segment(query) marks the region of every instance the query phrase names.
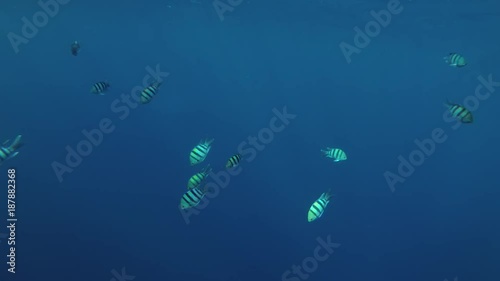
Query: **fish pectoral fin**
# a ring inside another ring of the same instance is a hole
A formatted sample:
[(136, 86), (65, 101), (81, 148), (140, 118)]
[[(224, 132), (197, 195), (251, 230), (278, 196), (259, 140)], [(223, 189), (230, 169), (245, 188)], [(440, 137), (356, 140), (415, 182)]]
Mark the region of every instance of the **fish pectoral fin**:
[(9, 157), (9, 159), (13, 158), (18, 155), (19, 152), (16, 152), (12, 153)]
[(21, 142), (22, 135), (18, 135), (14, 140), (12, 143), (9, 148), (14, 151), (15, 150), (16, 150), (24, 145), (25, 144)]

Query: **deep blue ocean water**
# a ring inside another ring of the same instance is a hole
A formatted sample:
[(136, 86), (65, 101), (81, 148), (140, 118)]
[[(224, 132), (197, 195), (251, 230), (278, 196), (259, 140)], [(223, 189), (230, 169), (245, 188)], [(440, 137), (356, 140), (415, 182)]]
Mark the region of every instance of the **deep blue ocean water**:
[[(33, 32), (23, 34), (23, 16), (32, 23), (35, 13), (48, 13), (35, 1), (4, 0), (0, 5), (2, 109), (0, 138), (4, 141), (21, 134), (25, 143), (18, 156), (3, 163), (0, 235), (0, 280), (43, 281), (81, 280), (122, 281), (164, 280), (229, 281), (369, 280), (492, 281), (500, 278), (500, 199), (498, 171), (500, 106), (498, 82), (489, 90), (480, 79), (500, 81), (499, 54), (500, 3), (492, 0), (400, 1), (400, 11), (361, 48), (347, 59), (339, 46), (342, 42), (355, 46), (356, 26), (362, 30), (374, 19), (371, 11), (387, 10), (389, 1), (318, 0), (217, 2), (217, 7), (231, 7), (220, 16), (213, 2), (201, 0), (103, 1), (60, 0), (57, 11)], [(221, 178), (228, 156), (244, 152), (239, 174), (230, 177), (227, 185), (216, 183), (221, 188), (197, 214), (187, 217), (177, 208), (189, 178), (209, 163)], [(16, 168), (15, 274), (8, 272), (7, 185), (7, 169)], [(128, 96), (156, 68), (168, 74), (155, 98), (147, 105), (126, 106), (120, 96)], [(447, 138), (408, 172), (391, 188), (384, 175), (397, 175), (401, 159), (422, 155), (415, 141), (430, 139), (435, 129)], [(109, 122), (113, 129), (85, 156), (77, 163), (66, 163), (67, 153), (87, 140), (82, 131), (98, 130), (100, 122)], [(474, 109), (474, 123), (455, 128), (456, 122), (443, 118), (446, 99), (462, 104), (466, 99)], [(307, 212), (311, 204), (330, 187), (334, 196), (320, 220), (307, 223)], [(191, 167), (188, 160), (190, 150), (204, 138), (215, 138), (206, 162)], [(252, 137), (263, 140), (278, 112), (285, 110), (294, 116), (284, 125), (257, 149), (249, 143)], [(329, 146), (343, 148), (349, 159), (335, 163), (323, 157), (320, 150)], [(321, 239), (340, 244), (321, 262), (314, 256)], [(461, 53), (468, 61), (467, 67), (455, 68), (445, 64), (442, 58), (451, 52)], [(104, 96), (90, 94), (90, 86), (105, 79), (112, 85)], [(315, 267), (302, 276), (286, 271), (304, 264)], [(79, 56), (71, 56), (70, 44), (77, 39), (81, 45)], [(53, 169), (56, 162), (72, 170), (59, 176)], [(478, 86), (482, 99), (474, 98)]]

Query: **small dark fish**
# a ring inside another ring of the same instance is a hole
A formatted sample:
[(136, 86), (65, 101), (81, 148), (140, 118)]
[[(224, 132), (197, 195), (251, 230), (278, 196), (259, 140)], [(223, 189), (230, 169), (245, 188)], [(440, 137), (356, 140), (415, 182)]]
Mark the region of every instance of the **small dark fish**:
[(239, 154), (236, 154), (229, 158), (226, 164), (226, 168), (230, 168), (234, 167), (238, 165), (242, 158), (243, 157)]
[(77, 56), (80, 49), (80, 46), (78, 42), (76, 41), (75, 40), (71, 46), (71, 52), (73, 56)]
[(107, 82), (105, 81), (103, 82), (98, 82), (93, 85), (91, 89), (91, 93), (102, 95), (110, 86), (111, 85)]

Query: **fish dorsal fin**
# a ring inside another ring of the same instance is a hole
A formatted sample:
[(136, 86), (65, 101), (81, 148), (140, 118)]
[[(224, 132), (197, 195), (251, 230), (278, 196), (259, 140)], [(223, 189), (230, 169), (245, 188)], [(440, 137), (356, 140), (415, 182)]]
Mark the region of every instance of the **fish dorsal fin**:
[(443, 105), (447, 108), (449, 108), (455, 104), (453, 103), (448, 99), (447, 98), (446, 102), (443, 103)]
[(330, 199), (333, 195), (331, 193), (331, 187), (327, 192), (323, 193), (322, 198), (326, 200), (327, 201), (331, 200)]

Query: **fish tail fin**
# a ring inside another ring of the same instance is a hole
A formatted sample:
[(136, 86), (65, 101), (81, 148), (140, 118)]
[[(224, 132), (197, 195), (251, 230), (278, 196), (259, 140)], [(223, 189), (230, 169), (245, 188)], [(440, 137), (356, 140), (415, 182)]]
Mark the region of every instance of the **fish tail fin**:
[(203, 142), (207, 145), (211, 145), (213, 143), (214, 139), (214, 138), (210, 139), (207, 139)]
[(323, 198), (328, 201), (330, 200), (330, 199), (333, 195), (330, 187), (323, 195)]
[(211, 191), (210, 187), (208, 187), (208, 184), (205, 184), (203, 188), (199, 188), (200, 191), (204, 194), (205, 194)]
[(449, 63), (452, 61), (450, 60), (451, 58), (455, 53), (451, 52), (449, 53), (447, 53), (449, 54), (443, 57), (443, 59), (447, 62), (445, 63)]
[(210, 164), (208, 164), (203, 170), (202, 172), (205, 174), (208, 174), (212, 172), (212, 169)]
[(22, 135), (18, 135), (14, 140), (10, 146), (9, 149), (12, 149), (10, 150), (14, 151), (23, 146), (24, 145), (21, 141)]
[(18, 155), (18, 153), (20, 152), (16, 151), (14, 152), (8, 156), (8, 159), (11, 159)]
[(161, 80), (156, 80), (156, 81), (151, 83), (151, 86), (153, 86), (157, 88), (159, 88), (163, 83), (163, 81)]

